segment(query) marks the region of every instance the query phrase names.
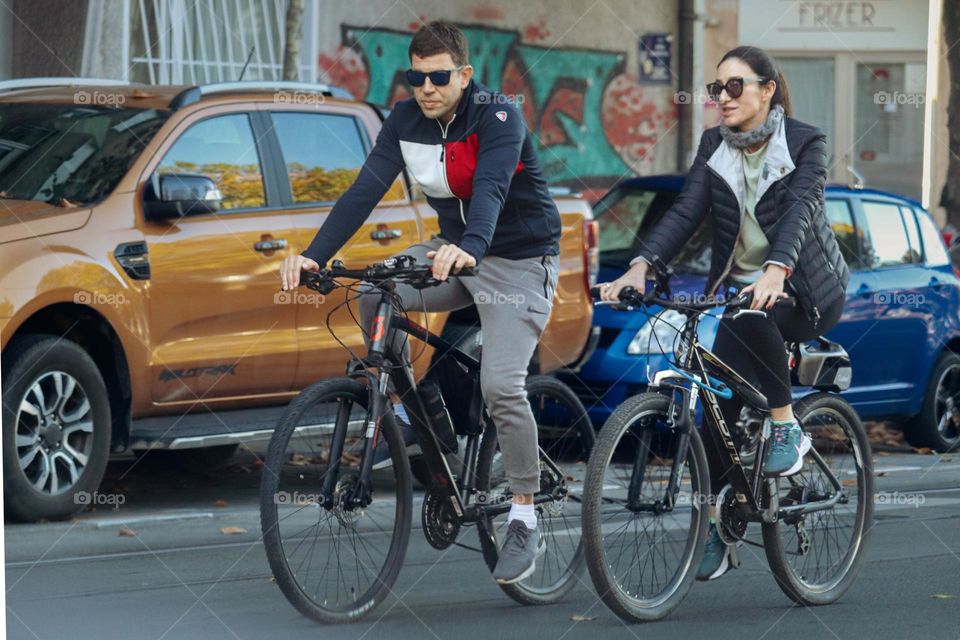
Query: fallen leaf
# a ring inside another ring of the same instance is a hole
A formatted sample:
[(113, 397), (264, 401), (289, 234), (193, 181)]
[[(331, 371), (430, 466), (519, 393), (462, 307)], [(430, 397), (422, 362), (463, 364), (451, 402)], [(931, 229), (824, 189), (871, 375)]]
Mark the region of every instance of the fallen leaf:
[(857, 479), (848, 478), (847, 479), (843, 479), (841, 482), (842, 486), (855, 486), (857, 483)]
[(931, 448), (925, 447), (916, 447), (912, 449), (915, 452), (924, 455), (933, 454), (933, 450)]
[(954, 599), (958, 597), (957, 595), (951, 594), (946, 594), (940, 593), (938, 594), (933, 594), (931, 597), (935, 599)]
[(883, 451), (879, 451), (874, 455), (881, 456), (889, 456), (891, 455), (890, 452)]
[(135, 537), (136, 533), (133, 530), (126, 526), (121, 526), (118, 531), (118, 536), (129, 537)]
[(270, 582), (275, 583), (276, 583), (276, 579), (275, 576), (271, 576), (269, 580)]
[(584, 621), (591, 621), (596, 619), (596, 616), (589, 616), (581, 614), (573, 614), (570, 619), (577, 622)]
[(236, 535), (243, 534), (247, 533), (247, 530), (241, 527), (233, 526), (228, 526), (220, 529), (220, 532), (225, 535)]
[(217, 507), (224, 507), (228, 506), (226, 501), (221, 499), (222, 500), (218, 500), (213, 504)]

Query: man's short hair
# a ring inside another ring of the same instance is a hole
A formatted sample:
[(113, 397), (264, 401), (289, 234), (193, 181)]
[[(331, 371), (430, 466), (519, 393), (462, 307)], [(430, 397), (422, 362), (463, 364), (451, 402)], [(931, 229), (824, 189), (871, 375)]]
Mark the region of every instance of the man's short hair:
[(420, 27), (413, 37), (409, 46), (408, 53), (411, 60), (414, 55), (423, 58), (445, 53), (449, 53), (455, 66), (459, 67), (469, 64), (467, 41), (462, 31), (453, 24), (445, 21), (434, 21)]

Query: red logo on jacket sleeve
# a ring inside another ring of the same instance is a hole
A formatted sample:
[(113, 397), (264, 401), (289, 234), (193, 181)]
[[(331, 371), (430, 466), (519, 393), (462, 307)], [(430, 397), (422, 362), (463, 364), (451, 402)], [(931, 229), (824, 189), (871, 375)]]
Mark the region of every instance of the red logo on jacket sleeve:
[(504, 122), (506, 121), (507, 117), (507, 112), (505, 111), (496, 111), (495, 115), (498, 119)]

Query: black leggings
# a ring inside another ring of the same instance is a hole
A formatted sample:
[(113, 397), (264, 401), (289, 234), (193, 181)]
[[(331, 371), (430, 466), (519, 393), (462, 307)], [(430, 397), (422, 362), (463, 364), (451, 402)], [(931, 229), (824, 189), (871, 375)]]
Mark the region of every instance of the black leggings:
[[(807, 341), (830, 330), (837, 323), (842, 313), (845, 298), (841, 297), (821, 312), (821, 317), (816, 329), (800, 307), (777, 306), (767, 312), (767, 316), (744, 315), (736, 319), (721, 319), (712, 351), (717, 357), (755, 386), (765, 395), (771, 408), (782, 407), (792, 404), (791, 385), (788, 358), (784, 345), (785, 341)], [(717, 447), (712, 434), (705, 432), (706, 428), (714, 428), (712, 424), (701, 431), (711, 476), (711, 490), (714, 495), (726, 484), (730, 464), (727, 452)], [(731, 431), (739, 417), (743, 402), (735, 395), (732, 399), (717, 398), (723, 419)]]

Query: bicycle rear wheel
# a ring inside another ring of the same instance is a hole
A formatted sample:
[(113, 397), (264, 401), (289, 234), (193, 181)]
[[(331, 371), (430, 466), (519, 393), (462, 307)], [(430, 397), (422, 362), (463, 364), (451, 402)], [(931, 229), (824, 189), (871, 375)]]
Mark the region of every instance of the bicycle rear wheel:
[[(537, 426), (540, 451), (541, 493), (562, 484), (566, 495), (537, 506), (538, 528), (546, 543), (546, 550), (536, 561), (536, 569), (532, 575), (517, 584), (497, 584), (513, 600), (526, 605), (550, 604), (559, 601), (578, 581), (583, 568), (583, 553), (581, 537), (582, 478), (595, 438), (592, 424), (582, 403), (566, 384), (550, 376), (530, 376), (526, 385), (528, 397)], [(485, 495), (487, 504), (496, 504), (512, 500), (499, 451), (494, 424), (488, 424), (484, 432), (478, 459), (477, 490)], [(479, 531), (485, 559), (492, 572), (499, 556), (499, 542), (506, 534), (507, 512), (494, 518), (487, 518)], [(547, 457), (562, 471), (558, 478), (544, 461)], [(493, 537), (484, 535), (485, 528)]]
[(681, 470), (680, 491), (672, 511), (661, 510), (669, 481), (679, 438), (670, 415), (672, 400), (661, 393), (649, 392), (629, 398), (616, 409), (603, 426), (588, 465), (584, 489), (583, 534), (587, 566), (598, 595), (617, 616), (629, 622), (651, 621), (664, 617), (683, 600), (691, 587), (702, 556), (709, 518), (707, 500), (710, 490), (707, 462), (702, 442), (696, 430), (691, 430), (688, 451)]
[(857, 414), (849, 404), (837, 395), (821, 392), (805, 397), (794, 406), (795, 415), (813, 441), (811, 452), (806, 455), (804, 467), (798, 474), (777, 480), (779, 507), (816, 502), (827, 499), (834, 491), (826, 469), (839, 481), (843, 497), (833, 508), (801, 515), (781, 517), (776, 523), (762, 525), (765, 553), (778, 585), (792, 601), (806, 605), (820, 605), (835, 602), (853, 583), (862, 563), (873, 518), (873, 464), (869, 441)]
[[(380, 437), (386, 439), (393, 464), (389, 470), (371, 472), (372, 501), (364, 507), (351, 505), (347, 499), (357, 483), (368, 412), (368, 387), (346, 377), (318, 382), (306, 388), (292, 401), (273, 434), (266, 457), (261, 484), (261, 521), (264, 545), (273, 575), (285, 596), (301, 614), (321, 622), (338, 623), (358, 620), (386, 598), (400, 571), (408, 544), (411, 525), (412, 503), (411, 479), (401, 436), (390, 413), (381, 420)], [(339, 468), (334, 472), (329, 466), (334, 430), (338, 423), (347, 423)], [(328, 474), (335, 473), (334, 507), (322, 507), (321, 489)]]

